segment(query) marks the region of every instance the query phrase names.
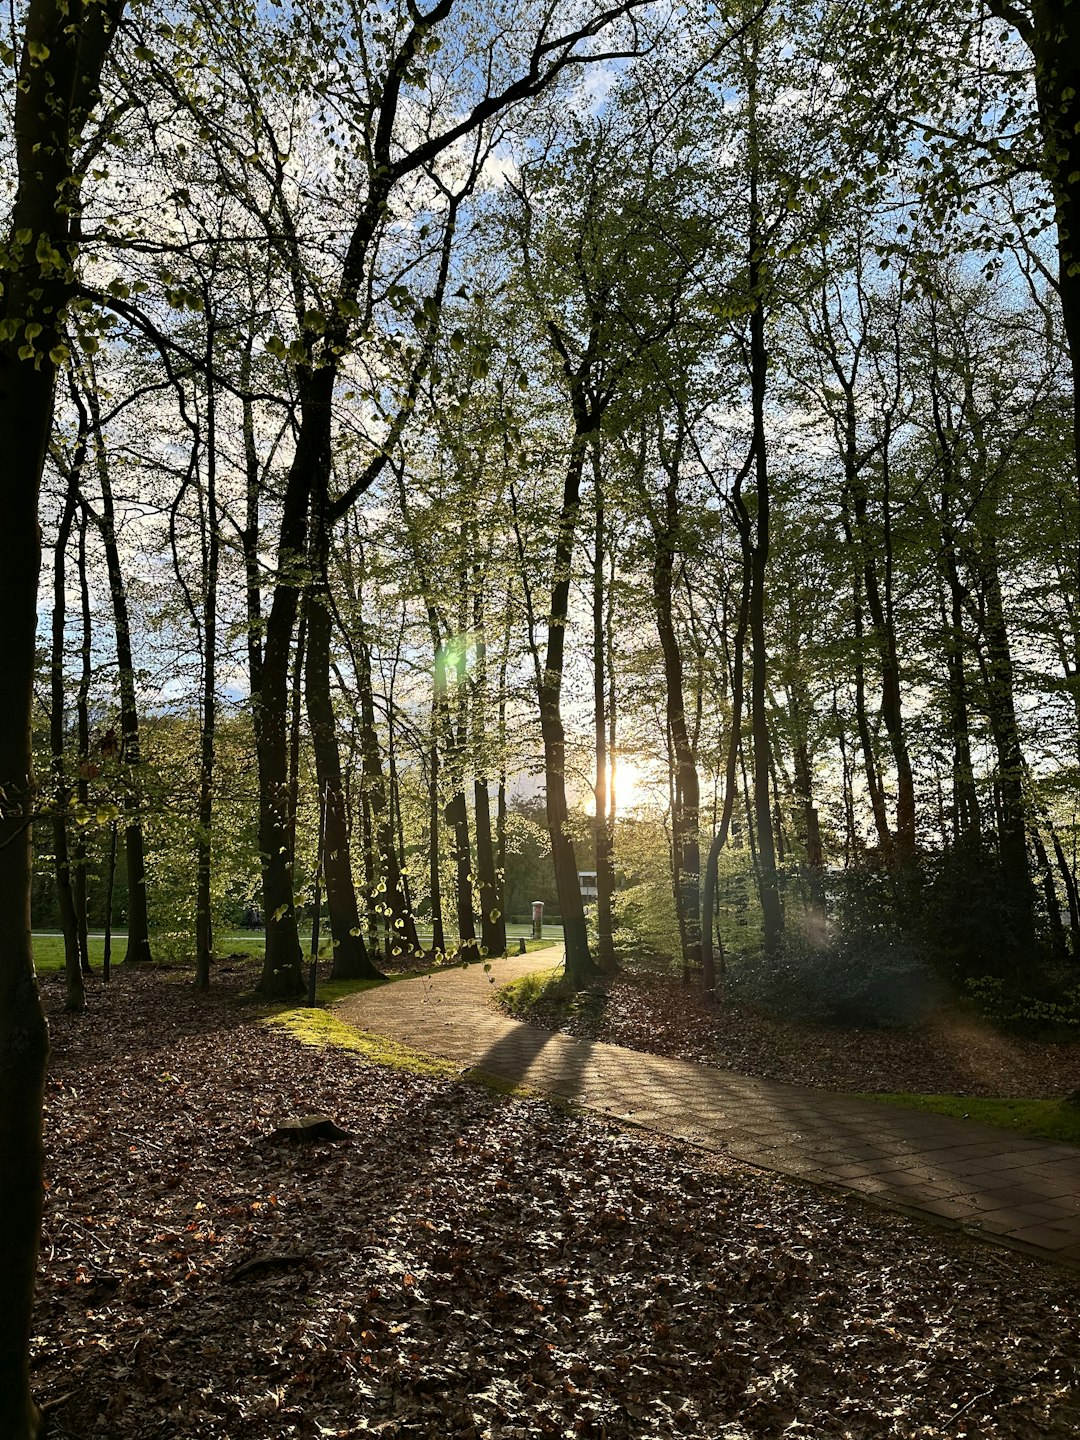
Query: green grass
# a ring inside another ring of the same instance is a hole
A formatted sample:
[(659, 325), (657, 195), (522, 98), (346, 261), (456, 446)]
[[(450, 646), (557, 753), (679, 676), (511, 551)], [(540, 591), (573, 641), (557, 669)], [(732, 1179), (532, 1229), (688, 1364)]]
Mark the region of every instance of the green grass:
[[(33, 953), (35, 968), (39, 971), (62, 970), (65, 962), (63, 937), (56, 935), (35, 935), (33, 937)], [(104, 948), (104, 937), (91, 935), (88, 941), (88, 955), (91, 966), (99, 970), (103, 962)], [(112, 936), (111, 953), (111, 964), (118, 964), (123, 961), (127, 945), (126, 933)]]
[(496, 994), (500, 1006), (510, 1014), (517, 1017), (527, 1014), (542, 998), (546, 1001), (558, 1001), (562, 998), (560, 990), (562, 966), (557, 966), (550, 969), (538, 970), (500, 987)]
[(899, 1093), (895, 1094), (866, 1094), (860, 1097), (882, 1103), (965, 1119), (1032, 1137), (1080, 1146), (1080, 1109), (1060, 1100), (1035, 1100)]
[[(215, 938), (215, 955), (218, 960), (238, 955), (262, 958), (266, 944), (262, 932), (235, 933), (225, 932)], [(39, 972), (63, 970), (64, 964), (64, 943), (61, 935), (36, 933), (33, 937), (33, 948), (35, 967)], [(92, 968), (99, 969), (103, 963), (104, 943), (103, 935), (89, 936), (89, 959)], [(123, 961), (127, 942), (126, 932), (113, 934), (111, 949), (111, 963), (118, 965)], [(527, 951), (546, 949), (561, 942), (561, 933), (539, 941), (527, 940)], [(320, 949), (320, 961), (328, 960), (330, 956), (330, 944), (328, 940)], [(302, 934), (305, 965), (310, 937)], [(193, 936), (187, 963), (193, 963), (195, 948)], [(516, 954), (516, 943), (511, 943), (508, 948), (511, 955)], [(356, 993), (350, 990), (342, 993)]]
[(497, 1003), (507, 1013), (516, 1018), (526, 1019), (537, 1012), (542, 1012), (542, 1023), (559, 1025), (568, 1020), (581, 1017), (591, 1020), (599, 1020), (606, 1002), (604, 995), (591, 990), (576, 991), (567, 983), (561, 964), (555, 967), (534, 972), (501, 987), (496, 993)]
[[(421, 1052), (385, 1036), (355, 1029), (327, 1010), (298, 1007), (276, 1011), (263, 1017), (262, 1024), (286, 1031), (301, 1043), (316, 1048), (338, 1048), (357, 1055), (362, 1061), (429, 1077), (458, 1079), (467, 1084), (475, 1085), (503, 1098), (534, 1099), (538, 1093), (511, 1081), (471, 1068), (464, 1070), (453, 1062)], [(387, 982), (341, 982), (352, 987), (350, 994)]]
[[(316, 1048), (338, 1048), (356, 1054), (369, 1063), (383, 1065), (417, 1074), (438, 1077), (456, 1077), (460, 1075), (460, 1065), (428, 1055), (386, 1037), (357, 1030), (326, 1010), (301, 1007), (281, 1010), (264, 1017), (262, 1024), (283, 1029), (303, 1044)], [(382, 982), (357, 982), (369, 986)]]

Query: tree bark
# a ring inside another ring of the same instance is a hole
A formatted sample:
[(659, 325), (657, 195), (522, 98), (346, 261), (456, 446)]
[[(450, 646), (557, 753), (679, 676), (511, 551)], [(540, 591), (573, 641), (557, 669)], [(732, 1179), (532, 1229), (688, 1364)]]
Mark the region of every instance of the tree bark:
[(472, 738), (476, 769), (474, 780), (474, 811), (476, 842), (476, 874), (481, 927), (481, 949), (487, 955), (504, 955), (507, 949), (506, 926), (502, 894), (498, 880), (492, 830), (487, 761), (487, 738), (485, 718), (488, 699), (486, 620), (482, 591), (483, 575), (478, 565), (473, 574), (473, 630), (476, 654), (473, 681)]
[(999, 846), (1002, 868), (1014, 929), (1014, 942), (1017, 954), (1029, 958), (1034, 944), (1033, 891), (1027, 844), (1026, 807), (1023, 788), (1024, 762), (1015, 707), (1012, 658), (1003, 607), (996, 535), (991, 527), (984, 527), (980, 536), (977, 563), (985, 605), (984, 632), (986, 644), (987, 711), (997, 756), (997, 777), (1001, 800)]
[(100, 421), (100, 405), (92, 370), (86, 398), (95, 427), (95, 452), (102, 503), (101, 516), (94, 515), (105, 553), (113, 612), (118, 671), (121, 740), (120, 757), (125, 783), (125, 853), (128, 891), (127, 910), (127, 946), (123, 964), (151, 963), (141, 791), (141, 751), (138, 706), (127, 594), (118, 548), (115, 507), (109, 463)]
[(566, 979), (575, 988), (601, 973), (590, 954), (575, 851), (570, 831), (565, 779), (565, 735), (561, 707), (565, 646), (574, 542), (580, 507), (580, 492), (585, 453), (593, 425), (579, 414), (565, 477), (557, 530), (546, 654), (539, 692), (541, 730), (544, 748), (546, 812), (557, 891), (563, 927)]
[(607, 541), (600, 445), (595, 439), (591, 448), (594, 502), (594, 541), (592, 587), (593, 695), (595, 759), (594, 812), (594, 861), (596, 868), (597, 907), (597, 962), (603, 970), (613, 970), (616, 964), (613, 939), (614, 841), (610, 800), (613, 790), (609, 777), (610, 758), (608, 745), (606, 660), (607, 653), (605, 577), (604, 566)]
[(217, 514), (216, 455), (216, 398), (212, 374), (214, 327), (210, 323), (207, 330), (206, 492), (201, 514), (203, 539), (203, 596), (202, 633), (203, 661), (200, 742), (198, 829), (196, 852), (197, 883), (195, 987), (201, 990), (209, 989), (213, 949), (212, 885), (215, 757), (217, 708), (216, 690), (217, 608), (220, 549), (220, 533)]
[(78, 1013), (86, 1007), (79, 943), (78, 924), (69, 857), (68, 812), (71, 793), (65, 756), (65, 705), (64, 646), (66, 623), (66, 551), (77, 506), (77, 476), (84, 462), (86, 450), (86, 438), (84, 430), (80, 435), (72, 464), (54, 552), (54, 574), (51, 646), (50, 742), (52, 770), (53, 833), (57, 895), (65, 952), (66, 1010)]
[(756, 515), (752, 555), (749, 612), (751, 643), (751, 730), (754, 760), (754, 810), (756, 821), (764, 952), (771, 956), (779, 950), (784, 923), (777, 871), (770, 791), (770, 741), (767, 710), (768, 662), (765, 630), (766, 577), (770, 542), (770, 495), (764, 410), (767, 387), (768, 361), (766, 346), (759, 207), (757, 192), (757, 159), (751, 164), (751, 220), (748, 261), (749, 282), (753, 305), (750, 316), (750, 364)]
[[(0, 310), (11, 335), (0, 341), (0, 437), (4, 458), (4, 482), (0, 490), (0, 609), (5, 625), (5, 703), (0, 708), (0, 1440), (37, 1440), (43, 1419), (29, 1392), (29, 1338), (43, 1195), (42, 1108), (48, 1036), (33, 970), (31, 938), (31, 822), (34, 805), (31, 732), (40, 551), (38, 497), (52, 420), (60, 321), (74, 281), (76, 190), (74, 156), (87, 118), (96, 101), (101, 72), (121, 10), (121, 3), (60, 5), (56, 0), (31, 0), (22, 17), (24, 48), (19, 58), (19, 84), (14, 98), (14, 136), (18, 181), (7, 239), (8, 264)], [(29, 323), (41, 327), (31, 338)]]
[(370, 809), (374, 848), (382, 863), (383, 884), (385, 888), (383, 908), (391, 941), (390, 951), (403, 950), (411, 956), (421, 953), (415, 922), (406, 899), (394, 832), (393, 819), (388, 800), (375, 718), (370, 651), (362, 626), (356, 649), (361, 720), (361, 742), (365, 773), (364, 794)]
[(666, 719), (674, 770), (672, 821), (672, 848), (674, 895), (683, 953), (684, 976), (697, 970), (701, 963), (700, 839), (699, 834), (700, 788), (696, 755), (687, 722), (685, 708), (683, 659), (674, 621), (674, 566), (679, 540), (678, 455), (680, 446), (677, 440), (674, 456), (665, 462), (666, 477), (662, 519), (655, 523), (652, 583), (656, 621), (664, 668)]
[(365, 946), (351, 866), (351, 848), (330, 680), (330, 647), (332, 626), (326, 573), (329, 560), (329, 536), (322, 520), (316, 520), (316, 552), (313, 565), (313, 591), (307, 609), (308, 622), (305, 667), (305, 692), (319, 788), (324, 808), (323, 870), (333, 943), (332, 979), (381, 978)]
[[(81, 623), (80, 648), (80, 675), (76, 701), (76, 718), (78, 767), (76, 791), (80, 805), (89, 808), (89, 782), (91, 771), (89, 727), (89, 693), (92, 675), (92, 622), (86, 560), (86, 538), (88, 519), (85, 512), (80, 512), (77, 557)], [(77, 929), (81, 968), (85, 976), (91, 972), (88, 949), (88, 906), (86, 832), (78, 832), (73, 847), (73, 887), (77, 918)]]

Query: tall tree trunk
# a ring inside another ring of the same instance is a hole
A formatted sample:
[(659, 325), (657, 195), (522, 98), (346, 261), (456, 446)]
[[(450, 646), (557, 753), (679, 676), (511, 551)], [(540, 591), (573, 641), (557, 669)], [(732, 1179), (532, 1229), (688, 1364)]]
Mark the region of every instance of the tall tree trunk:
[[(794, 791), (801, 816), (801, 824), (810, 912), (820, 922), (825, 917), (824, 859), (818, 811), (814, 801), (813, 774), (808, 735), (808, 715), (810, 700), (803, 677), (799, 673), (791, 687), (789, 698), (789, 712), (795, 739), (793, 750)], [(799, 669), (799, 658), (796, 653), (795, 664)]]
[(679, 537), (678, 463), (681, 436), (676, 442), (674, 455), (665, 463), (666, 475), (663, 517), (654, 527), (652, 583), (656, 621), (664, 667), (666, 719), (674, 771), (674, 801), (672, 809), (672, 853), (675, 903), (683, 952), (684, 976), (697, 969), (701, 962), (700, 873), (700, 846), (699, 831), (700, 787), (696, 756), (685, 711), (683, 658), (674, 622), (674, 566)]
[[(0, 610), (5, 624), (5, 702), (0, 708), (0, 1288), (0, 1440), (37, 1440), (43, 1420), (29, 1390), (29, 1342), (43, 1196), (42, 1108), (48, 1036), (33, 970), (31, 935), (31, 823), (35, 804), (31, 736), (40, 553), (38, 498), (51, 426), (61, 319), (73, 286), (78, 192), (74, 158), (86, 120), (96, 102), (101, 72), (121, 10), (120, 3), (61, 5), (52, 0), (31, 0), (19, 16), (22, 27), (18, 86), (10, 99), (18, 180), (6, 241), (7, 266), (0, 305), (5, 337), (0, 343), (0, 434), (5, 478), (0, 490)], [(27, 324), (41, 327), (30, 340)]]
[[(1073, 432), (1076, 475), (1080, 482), (1080, 15), (1074, 5), (1056, 0), (1035, 0), (1026, 8), (1004, 0), (988, 0), (988, 7), (993, 14), (1016, 28), (1033, 55), (1036, 96), (1043, 141), (1042, 170), (1054, 198), (1058, 247), (1058, 290), (1073, 369)], [(1080, 581), (1080, 548), (1077, 550), (1078, 577)]]
[[(78, 758), (77, 795), (80, 805), (89, 808), (89, 783), (91, 772), (89, 714), (89, 694), (92, 675), (92, 621), (86, 560), (86, 542), (88, 518), (82, 510), (79, 519), (79, 533), (77, 557), (81, 623), (80, 646), (80, 675), (76, 699), (77, 754)], [(77, 914), (77, 929), (81, 968), (85, 976), (90, 973), (88, 937), (88, 897), (86, 832), (81, 830), (74, 838), (72, 862), (74, 900)]]
[(370, 806), (372, 831), (376, 851), (381, 861), (385, 890), (383, 908), (391, 941), (390, 953), (403, 951), (410, 956), (421, 954), (414, 918), (408, 905), (402, 881), (401, 871), (394, 831), (393, 817), (387, 794), (375, 716), (370, 650), (362, 626), (355, 652), (359, 667), (357, 678), (359, 691), (361, 723), (361, 742), (365, 766), (365, 799)]
[(432, 921), (432, 951), (435, 958), (445, 956), (446, 951), (441, 882), (441, 849), (440, 840), (441, 818), (440, 773), (440, 740), (441, 710), (438, 696), (433, 696), (428, 767), (429, 809), (428, 863), (430, 900)]
[(455, 898), (460, 957), (468, 961), (477, 958), (479, 951), (473, 904), (473, 877), (470, 833), (464, 775), (466, 747), (467, 695), (465, 679), (466, 659), (464, 645), (465, 625), (461, 625), (454, 659), (455, 677), (454, 689), (456, 716), (447, 702), (446, 732), (449, 740), (447, 761), (451, 790), (446, 810), (447, 821), (451, 828), (451, 855), (455, 870)]
[[(881, 667), (881, 713), (889, 740), (897, 777), (896, 827), (889, 846), (890, 858), (902, 865), (914, 858), (916, 847), (916, 816), (913, 772), (903, 722), (901, 689), (892, 579), (892, 527), (888, 439), (882, 447), (884, 575), (879, 575), (876, 548), (869, 533), (868, 500), (863, 474), (852, 458), (847, 477), (862, 564), (863, 587)], [(848, 404), (854, 407), (854, 392), (848, 392)], [(854, 432), (854, 414), (850, 424)]]
[(748, 275), (753, 306), (750, 316), (750, 365), (756, 510), (754, 544), (752, 553), (749, 613), (751, 644), (751, 730), (754, 759), (754, 811), (756, 820), (764, 951), (768, 956), (778, 952), (783, 932), (783, 915), (777, 871), (770, 793), (770, 742), (767, 707), (768, 682), (765, 625), (766, 578), (770, 540), (770, 498), (765, 421), (768, 362), (765, 338), (765, 323), (757, 164), (756, 155), (750, 167), (750, 204), (751, 220), (748, 253)]
[(497, 873), (491, 821), (487, 758), (488, 741), (485, 718), (488, 700), (486, 617), (482, 591), (483, 575), (478, 565), (473, 573), (473, 630), (476, 652), (473, 682), (472, 739), (476, 768), (474, 779), (474, 810), (476, 845), (476, 870), (481, 929), (481, 947), (486, 955), (503, 955), (506, 951), (506, 925)]
[[(726, 658), (732, 704), (732, 710), (725, 766), (724, 795), (720, 820), (710, 844), (706, 862), (702, 902), (702, 955), (703, 985), (707, 995), (714, 994), (717, 984), (717, 969), (714, 954), (714, 921), (719, 859), (731, 829), (737, 786), (737, 774), (742, 745), (742, 719), (745, 684), (745, 648), (749, 623), (752, 576), (752, 552), (749, 517), (737, 488), (733, 503), (743, 560), (741, 588), (734, 635)], [(723, 638), (728, 635), (726, 610)], [(724, 956), (720, 951), (721, 970)]]
[(579, 415), (569, 462), (566, 469), (557, 529), (546, 655), (539, 691), (541, 731), (544, 745), (546, 812), (565, 946), (565, 974), (571, 986), (577, 987), (601, 972), (591, 957), (575, 852), (570, 830), (565, 778), (566, 747), (561, 702), (574, 541), (580, 508), (580, 489), (586, 449), (593, 426), (586, 416)]
[(998, 760), (997, 777), (1001, 800), (999, 844), (1003, 876), (1008, 893), (1018, 955), (1029, 957), (1034, 943), (1034, 928), (1032, 879), (1027, 844), (1026, 807), (1023, 788), (1024, 763), (1015, 708), (1012, 658), (1003, 607), (996, 535), (991, 526), (980, 533), (977, 561), (985, 605), (984, 629), (987, 658), (987, 711)]
[(960, 578), (951, 523), (946, 520), (942, 530), (942, 564), (948, 588), (948, 602), (945, 643), (948, 684), (948, 718), (953, 748), (954, 803), (953, 808), (954, 837), (957, 843), (966, 841), (978, 846), (982, 837), (982, 817), (974, 776), (971, 748), (963, 618), (965, 594)]
[(595, 750), (594, 861), (596, 868), (597, 907), (597, 963), (605, 970), (614, 970), (613, 911), (614, 870), (613, 861), (613, 828), (609, 792), (613, 790), (609, 777), (606, 664), (608, 641), (606, 621), (608, 614), (605, 580), (605, 558), (607, 542), (600, 444), (595, 438), (591, 447), (594, 502), (594, 542), (592, 584), (593, 698)]
[(92, 370), (86, 395), (95, 429), (95, 452), (102, 503), (101, 515), (96, 517), (105, 555), (112, 603), (117, 656), (121, 738), (120, 755), (126, 790), (125, 853), (128, 891), (127, 912), (127, 945), (124, 964), (150, 963), (152, 959), (149, 932), (144, 841), (142, 819), (140, 732), (127, 592), (120, 560), (110, 469), (101, 426), (100, 405)]
[(262, 859), (266, 951), (258, 992), (273, 999), (301, 995), (305, 988), (294, 889), (294, 841), (290, 800), (288, 725), (289, 663), (306, 561), (309, 513), (312, 491), (324, 489), (321, 478), (330, 474), (332, 433), (331, 408), (337, 368), (329, 363), (299, 375), (300, 425), (284, 494), (278, 540), (278, 574), (264, 628), (258, 696), (252, 695), (259, 780), (259, 846)]
[(307, 608), (308, 625), (305, 676), (306, 701), (324, 817), (323, 868), (333, 944), (332, 979), (380, 978), (381, 974), (368, 954), (364, 941), (352, 872), (350, 840), (330, 680), (331, 661), (330, 650), (332, 624), (327, 576), (330, 538), (322, 515), (315, 522), (312, 592)]
[(217, 707), (216, 686), (217, 616), (220, 540), (217, 512), (216, 454), (216, 394), (212, 374), (214, 327), (210, 324), (207, 333), (206, 490), (201, 510), (203, 543), (203, 597), (202, 636), (203, 656), (198, 823), (196, 854), (197, 884), (195, 986), (201, 990), (209, 989), (213, 950), (212, 884), (215, 762)]
[(66, 1010), (80, 1013), (86, 1006), (79, 946), (78, 925), (69, 858), (68, 813), (71, 792), (65, 756), (65, 700), (64, 647), (66, 623), (66, 553), (77, 505), (77, 477), (85, 460), (86, 439), (85, 430), (80, 434), (73, 460), (55, 546), (51, 645), (50, 741), (52, 772), (53, 832), (57, 897), (65, 952)]

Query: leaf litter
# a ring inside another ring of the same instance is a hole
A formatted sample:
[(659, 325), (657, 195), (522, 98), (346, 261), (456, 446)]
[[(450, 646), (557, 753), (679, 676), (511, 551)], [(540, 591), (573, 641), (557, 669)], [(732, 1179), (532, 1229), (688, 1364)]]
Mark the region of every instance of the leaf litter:
[(541, 995), (519, 1017), (537, 1026), (646, 1052), (713, 1065), (753, 1076), (838, 1091), (1050, 1098), (1080, 1090), (1080, 1042), (1000, 1033), (973, 1013), (945, 1010), (922, 1023), (901, 1029), (862, 1028), (780, 1019), (741, 1003), (710, 1003), (700, 988), (655, 973), (626, 971), (602, 983), (591, 1000), (568, 1011), (562, 994)]
[[(47, 1099), (48, 1176), (32, 1380), (59, 1440), (282, 1440), (286, 1437), (437, 1437), (452, 1440), (672, 1440), (710, 1440), (1074, 1436), (1080, 1429), (1080, 1277), (1013, 1254), (535, 1100), (505, 1099), (466, 1083), (377, 1067), (342, 1051), (313, 1049), (262, 1025), (238, 992), (245, 975), (218, 975), (212, 995), (200, 996), (173, 974), (121, 972), (107, 989), (94, 984), (85, 1016), (63, 1015), (59, 986), (48, 989), (54, 1050)], [(263, 1143), (286, 1114), (328, 1113), (355, 1138), (286, 1148)], [(292, 1263), (243, 1266), (279, 1254)]]

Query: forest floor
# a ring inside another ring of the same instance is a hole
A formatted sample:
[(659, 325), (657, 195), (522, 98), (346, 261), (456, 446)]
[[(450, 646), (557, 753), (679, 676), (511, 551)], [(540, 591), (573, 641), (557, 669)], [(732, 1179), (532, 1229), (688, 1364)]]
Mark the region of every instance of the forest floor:
[(1002, 1033), (974, 1014), (950, 1010), (908, 1029), (864, 1029), (776, 1019), (745, 1005), (709, 1002), (699, 988), (662, 975), (627, 971), (594, 987), (571, 1005), (559, 985), (526, 997), (528, 1004), (512, 1003), (512, 1013), (533, 1025), (669, 1057), (696, 1061), (754, 1076), (838, 1091), (1056, 1098), (1080, 1089), (1080, 1040), (1050, 1040)]
[[(464, 1080), (372, 1065), (343, 1050), (311, 1048), (267, 1025), (242, 993), (253, 972), (241, 965), (215, 973), (215, 990), (201, 997), (179, 972), (118, 973), (108, 988), (92, 981), (85, 1015), (65, 1016), (59, 976), (44, 983), (54, 1048), (47, 1097), (47, 1195), (32, 1378), (58, 1440), (242, 1440), (365, 1435), (471, 1440), (591, 1437), (595, 1440), (712, 1440), (1074, 1436), (1080, 1429), (1080, 1276), (540, 1100), (504, 1097)], [(322, 1109), (358, 1139), (294, 1148), (265, 1143), (282, 1116)], [(292, 1261), (237, 1273), (241, 1261), (286, 1254)]]

